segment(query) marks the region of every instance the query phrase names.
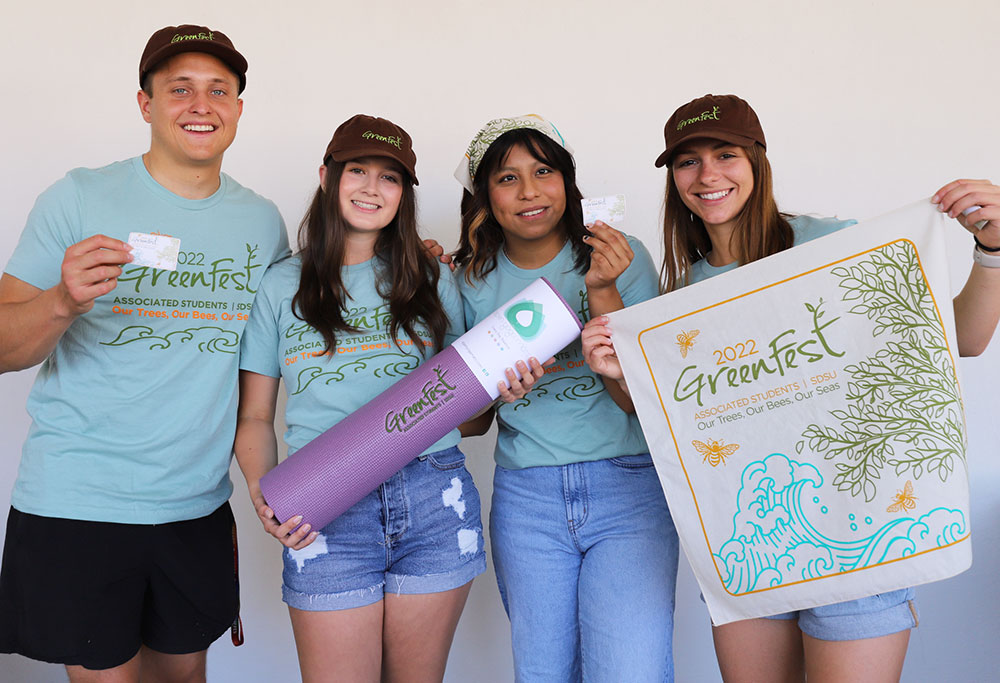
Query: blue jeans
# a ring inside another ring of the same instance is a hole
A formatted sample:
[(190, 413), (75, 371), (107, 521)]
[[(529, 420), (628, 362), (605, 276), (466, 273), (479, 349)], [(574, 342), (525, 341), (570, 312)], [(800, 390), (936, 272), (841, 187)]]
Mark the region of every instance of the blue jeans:
[(516, 681), (656, 682), (673, 680), (672, 643), (674, 600), (678, 554), (678, 538), (649, 454), (554, 466), (514, 470), (496, 467), (490, 524), (492, 552), (502, 600), (511, 622)]

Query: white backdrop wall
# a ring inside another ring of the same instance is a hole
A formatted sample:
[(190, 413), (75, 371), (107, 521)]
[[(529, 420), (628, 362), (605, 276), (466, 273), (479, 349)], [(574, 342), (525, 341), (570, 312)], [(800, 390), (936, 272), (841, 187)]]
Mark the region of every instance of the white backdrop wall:
[[(446, 1), (288, 3), (180, 0), (162, 5), (116, 1), (4, 3), (0, 66), (4, 105), (0, 114), (0, 263), (7, 262), (35, 197), (70, 168), (105, 164), (147, 150), (149, 135), (135, 104), (138, 57), (149, 34), (164, 25), (192, 22), (226, 31), (250, 62), (243, 120), (223, 170), (277, 202), (293, 235), (315, 184), (323, 150), (335, 126), (357, 111), (390, 117), (412, 133), (418, 157), (420, 219), (427, 234), (450, 246), (457, 242), (459, 187), (451, 175), (474, 131), (495, 116), (537, 112), (556, 122), (575, 150), (585, 195), (628, 194), (627, 228), (659, 255), (658, 222), (665, 174), (651, 164), (662, 148), (662, 124), (677, 105), (705, 93), (739, 93), (753, 104), (765, 127), (780, 205), (785, 210), (865, 219), (930, 194), (956, 176), (1000, 179), (996, 51), (1000, 6), (995, 0), (895, 0), (816, 3), (791, 0), (692, 2), (516, 1), (485, 4)], [(969, 427), (975, 562), (969, 573), (919, 590), (921, 625), (912, 635), (904, 681), (979, 681), (1000, 679), (1000, 598), (996, 589), (1000, 553), (1000, 421), (996, 420), (999, 342), (985, 354), (961, 363)], [(295, 651), (280, 593), (280, 549), (260, 531), (236, 466), (234, 506), (240, 526), (245, 646), (235, 649), (223, 638), (209, 650), (210, 681), (285, 681), (298, 679)], [(490, 683), (512, 679), (507, 626), (491, 571), (477, 580), (458, 630), (446, 680)], [(680, 681), (718, 681), (707, 614), (682, 558), (676, 621), (676, 668)], [(24, 407), (34, 369), (0, 376), (0, 508), (6, 508), (28, 424)], [(0, 681), (64, 681), (61, 667), (0, 654)], [(463, 444), (487, 509), (491, 490), (493, 434)], [(970, 268), (971, 238), (953, 223), (948, 248), (956, 285)]]

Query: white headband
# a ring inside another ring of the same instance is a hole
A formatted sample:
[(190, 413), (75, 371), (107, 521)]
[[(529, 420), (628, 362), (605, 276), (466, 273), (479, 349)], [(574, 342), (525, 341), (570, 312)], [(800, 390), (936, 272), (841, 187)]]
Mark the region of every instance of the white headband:
[(473, 180), (484, 155), (492, 144), (502, 135), (513, 130), (522, 129), (531, 129), (539, 131), (557, 143), (572, 155), (573, 151), (566, 143), (562, 135), (552, 123), (537, 115), (529, 115), (495, 119), (488, 122), (476, 135), (471, 142), (462, 160), (454, 174), (457, 180), (472, 194), (473, 190)]

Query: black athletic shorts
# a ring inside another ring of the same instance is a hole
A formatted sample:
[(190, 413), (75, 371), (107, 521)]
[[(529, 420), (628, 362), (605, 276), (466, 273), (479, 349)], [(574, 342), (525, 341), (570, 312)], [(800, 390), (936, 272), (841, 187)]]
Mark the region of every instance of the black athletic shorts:
[(85, 521), (37, 516), (10, 509), (0, 576), (0, 652), (19, 653), (33, 659), (106, 670), (129, 661), (143, 645), (166, 654), (185, 654), (204, 650), (233, 624), (238, 614), (238, 582), (234, 560), (235, 522), (228, 502), (209, 515), (198, 519), (153, 525), (141, 525)]

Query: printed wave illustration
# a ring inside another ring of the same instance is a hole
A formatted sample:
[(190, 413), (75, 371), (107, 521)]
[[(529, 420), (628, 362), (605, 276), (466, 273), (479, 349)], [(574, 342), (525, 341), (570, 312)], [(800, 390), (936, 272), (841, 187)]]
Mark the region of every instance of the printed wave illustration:
[(335, 368), (328, 368), (313, 366), (303, 369), (299, 374), (297, 380), (297, 386), (291, 394), (296, 395), (302, 392), (313, 382), (322, 379), (325, 384), (342, 381), (363, 371), (369, 371), (376, 377), (402, 377), (417, 367), (420, 363), (420, 359), (416, 356), (399, 353), (383, 353), (360, 359), (352, 360)]
[(592, 376), (561, 376), (537, 386), (523, 398), (513, 403), (513, 409), (517, 410), (531, 404), (531, 399), (552, 393), (558, 401), (570, 401), (598, 394), (604, 389), (603, 385)]
[[(814, 465), (795, 461), (780, 453), (774, 453), (761, 460), (748, 464), (742, 473), (731, 538), (718, 547), (714, 558), (728, 593), (739, 595), (874, 566), (955, 543), (967, 535), (968, 527), (964, 513), (958, 509), (936, 508), (920, 516), (895, 518), (855, 539), (832, 538), (821, 533), (807, 515), (807, 509), (826, 515), (828, 508), (819, 505), (824, 484), (823, 477)], [(871, 516), (859, 521), (849, 514), (852, 531), (873, 524)], [(811, 506), (806, 499), (811, 496)]]
[(197, 345), (199, 351), (212, 353), (216, 352), (234, 354), (238, 352), (240, 345), (239, 333), (216, 326), (205, 326), (173, 331), (164, 335), (156, 335), (152, 327), (134, 325), (123, 328), (113, 341), (99, 343), (105, 346), (123, 346), (131, 344), (146, 346), (150, 350), (165, 350), (174, 345), (193, 343)]

